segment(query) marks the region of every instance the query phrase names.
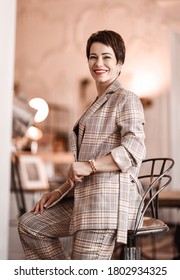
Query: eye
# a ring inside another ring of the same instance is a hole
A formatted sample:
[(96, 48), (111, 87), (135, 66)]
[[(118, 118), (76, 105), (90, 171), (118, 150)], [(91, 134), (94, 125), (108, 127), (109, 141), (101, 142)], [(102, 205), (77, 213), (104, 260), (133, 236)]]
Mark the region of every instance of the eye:
[(102, 58), (107, 59), (111, 59), (111, 57), (109, 56), (105, 56)]
[(96, 56), (92, 55), (88, 58), (91, 59), (96, 59)]

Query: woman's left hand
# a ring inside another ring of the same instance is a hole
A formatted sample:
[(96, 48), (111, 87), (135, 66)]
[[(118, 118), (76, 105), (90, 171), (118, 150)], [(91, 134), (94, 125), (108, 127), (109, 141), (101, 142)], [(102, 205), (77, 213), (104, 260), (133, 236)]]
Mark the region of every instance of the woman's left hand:
[(72, 187), (74, 184), (74, 182), (81, 182), (84, 176), (89, 176), (91, 174), (92, 170), (88, 162), (73, 162), (70, 167), (69, 170), (67, 179), (68, 181), (71, 185)]

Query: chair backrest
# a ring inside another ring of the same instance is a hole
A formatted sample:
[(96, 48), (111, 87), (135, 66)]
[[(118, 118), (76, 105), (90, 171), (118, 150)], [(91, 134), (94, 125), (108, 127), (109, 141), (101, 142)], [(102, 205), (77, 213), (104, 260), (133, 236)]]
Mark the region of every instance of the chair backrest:
[(158, 207), (159, 209), (158, 200), (158, 194), (168, 186), (172, 179), (170, 175), (168, 174), (169, 172), (172, 168), (174, 164), (174, 160), (170, 158), (153, 158), (151, 159), (147, 159), (142, 162), (142, 166), (140, 172), (139, 179), (145, 191), (138, 209), (135, 225), (134, 229), (134, 233), (135, 235), (141, 223), (146, 212), (150, 209), (150, 213), (151, 217), (156, 218), (158, 218)]

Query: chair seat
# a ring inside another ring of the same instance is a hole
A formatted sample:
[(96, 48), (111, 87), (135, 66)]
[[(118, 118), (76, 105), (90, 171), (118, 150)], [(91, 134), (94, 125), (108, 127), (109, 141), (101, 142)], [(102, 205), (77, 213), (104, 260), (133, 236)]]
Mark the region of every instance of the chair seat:
[(143, 222), (143, 224), (141, 228), (139, 228), (136, 234), (139, 235), (141, 235), (151, 233), (160, 232), (164, 232), (169, 230), (168, 226), (161, 220), (149, 217), (144, 217)]
[(150, 228), (158, 227), (162, 227), (166, 224), (161, 220), (145, 216), (143, 219), (143, 224), (142, 229), (146, 228), (147, 227), (152, 227)]
[[(169, 227), (163, 221), (158, 219), (158, 210), (159, 204), (158, 197), (159, 193), (165, 189), (169, 184), (171, 182), (172, 178), (168, 173), (172, 168), (174, 164), (174, 160), (170, 158), (156, 158), (152, 159), (146, 159), (141, 163), (143, 163), (140, 174), (138, 178), (140, 180), (144, 190), (143, 196), (138, 208), (135, 222), (134, 229), (128, 230), (127, 239), (127, 244), (124, 249), (124, 259), (129, 260), (141, 259), (140, 252), (140, 247), (135, 237), (146, 235), (150, 235), (163, 233), (168, 231)], [(156, 258), (156, 251), (155, 249), (153, 257)], [(151, 215), (151, 217), (145, 216), (145, 213), (149, 213), (146, 215)], [(154, 246), (154, 237), (153, 239), (153, 248)], [(143, 220), (142, 226), (140, 225)]]

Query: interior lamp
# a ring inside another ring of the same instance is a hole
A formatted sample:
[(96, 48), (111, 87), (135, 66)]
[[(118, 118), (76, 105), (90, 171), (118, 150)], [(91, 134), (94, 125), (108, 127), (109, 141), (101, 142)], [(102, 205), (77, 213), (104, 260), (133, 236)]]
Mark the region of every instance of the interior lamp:
[(42, 137), (42, 131), (40, 129), (33, 126), (30, 126), (27, 131), (26, 133), (26, 137), (32, 140), (37, 141), (41, 139)]
[[(43, 121), (47, 118), (49, 112), (49, 108), (47, 103), (44, 99), (40, 98), (34, 98), (29, 101), (29, 106), (37, 111), (34, 117), (34, 121), (35, 123), (39, 123)], [(38, 147), (38, 142), (42, 137), (42, 131), (38, 128), (34, 126), (30, 126), (27, 131), (26, 136), (27, 138), (31, 139), (31, 152), (33, 153), (37, 153)]]
[(44, 121), (48, 115), (49, 111), (49, 108), (47, 103), (44, 99), (40, 98), (34, 98), (29, 101), (30, 108), (31, 107), (37, 110), (36, 115), (35, 113), (34, 121), (37, 123)]
[(26, 137), (31, 140), (31, 152), (33, 153), (37, 153), (38, 149), (38, 142), (42, 137), (42, 131), (40, 129), (33, 126), (30, 126), (27, 131), (26, 133)]

